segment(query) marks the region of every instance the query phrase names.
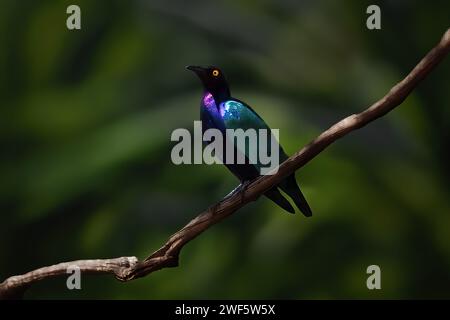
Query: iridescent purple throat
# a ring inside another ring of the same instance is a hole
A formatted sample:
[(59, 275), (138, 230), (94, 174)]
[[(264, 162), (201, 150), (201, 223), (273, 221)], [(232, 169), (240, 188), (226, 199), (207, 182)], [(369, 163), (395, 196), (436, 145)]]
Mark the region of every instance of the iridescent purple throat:
[(214, 99), (212, 94), (208, 92), (206, 92), (203, 98), (203, 104), (208, 108), (214, 108), (216, 107)]

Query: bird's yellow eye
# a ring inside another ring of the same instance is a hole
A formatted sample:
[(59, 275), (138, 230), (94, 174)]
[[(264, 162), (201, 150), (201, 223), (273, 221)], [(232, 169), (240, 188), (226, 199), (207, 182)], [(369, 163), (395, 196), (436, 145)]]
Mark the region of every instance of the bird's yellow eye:
[(219, 70), (215, 69), (214, 71), (213, 69), (212, 75), (216, 77), (219, 75)]

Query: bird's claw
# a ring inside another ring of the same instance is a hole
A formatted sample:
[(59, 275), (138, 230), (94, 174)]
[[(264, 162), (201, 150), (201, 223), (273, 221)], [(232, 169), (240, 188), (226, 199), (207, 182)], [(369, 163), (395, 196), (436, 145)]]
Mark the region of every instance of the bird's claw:
[(251, 183), (251, 180), (245, 180), (247, 181), (242, 181), (239, 185), (228, 194), (225, 198), (228, 198), (240, 193), (241, 193), (240, 197), (240, 201), (243, 202), (245, 197), (245, 193), (248, 187)]
[(241, 193), (241, 203), (244, 202), (245, 194), (248, 187), (251, 183), (251, 181), (249, 180), (245, 181), (243, 181), (239, 186), (238, 188)]

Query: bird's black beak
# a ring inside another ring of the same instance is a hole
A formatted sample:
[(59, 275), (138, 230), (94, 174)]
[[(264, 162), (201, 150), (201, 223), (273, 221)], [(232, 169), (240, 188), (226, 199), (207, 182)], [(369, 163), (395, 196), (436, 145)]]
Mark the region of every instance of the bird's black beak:
[(191, 66), (186, 66), (186, 69), (192, 71), (198, 75), (200, 77), (205, 73), (205, 69), (199, 66), (193, 66), (189, 65)]

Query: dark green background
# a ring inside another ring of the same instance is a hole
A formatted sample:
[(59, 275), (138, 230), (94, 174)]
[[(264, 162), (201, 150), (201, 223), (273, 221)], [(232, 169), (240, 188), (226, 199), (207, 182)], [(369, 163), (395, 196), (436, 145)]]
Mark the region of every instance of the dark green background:
[[(252, 105), (273, 128), (280, 128), (280, 140), (289, 155), (346, 115), (361, 111), (382, 96), (397, 82), (437, 43), (449, 25), (450, 1), (391, 1), (379, 3), (382, 11), (382, 30), (370, 31), (365, 27), (367, 1), (20, 1), (0, 1), (0, 140), (1, 146), (0, 179), (0, 279), (45, 265), (82, 258), (102, 258), (132, 255), (142, 258), (158, 248), (167, 237), (212, 203), (218, 201), (238, 183), (223, 166), (192, 165), (174, 166), (170, 160), (170, 132), (179, 127), (191, 128), (199, 116), (200, 83), (183, 67), (188, 64), (219, 65), (227, 74), (234, 95)], [(448, 57), (398, 109), (334, 144), (296, 174), (314, 212), (313, 218), (287, 214), (263, 197), (200, 236), (182, 251), (179, 268), (167, 269), (123, 285), (109, 276), (83, 277), (81, 291), (68, 291), (62, 278), (37, 284), (25, 294), (29, 298), (450, 298), (450, 175), (448, 154), (450, 131), (450, 62)], [(67, 5), (78, 4), (82, 11), (82, 31), (68, 31), (65, 25)], [(366, 289), (366, 268), (373, 263), (382, 267), (382, 291)]]

